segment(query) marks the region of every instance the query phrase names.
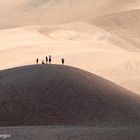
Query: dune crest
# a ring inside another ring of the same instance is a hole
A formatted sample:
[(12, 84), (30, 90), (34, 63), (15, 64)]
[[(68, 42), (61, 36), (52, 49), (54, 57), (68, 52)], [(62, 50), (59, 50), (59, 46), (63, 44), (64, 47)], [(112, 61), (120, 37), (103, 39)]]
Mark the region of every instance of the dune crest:
[(1, 104), (0, 111), (0, 126), (20, 125), (74, 125), (107, 126), (140, 126), (140, 96), (132, 94), (132, 93), (102, 78), (82, 70), (70, 67), (57, 65), (37, 65), (35, 66), (30, 66), (22, 67), (0, 71), (0, 97), (1, 95), (0, 104)]

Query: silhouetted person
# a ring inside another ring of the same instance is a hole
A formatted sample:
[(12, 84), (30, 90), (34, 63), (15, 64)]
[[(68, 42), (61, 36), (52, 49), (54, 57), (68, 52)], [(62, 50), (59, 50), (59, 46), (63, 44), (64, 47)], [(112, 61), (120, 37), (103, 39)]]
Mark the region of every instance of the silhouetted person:
[(48, 62), (48, 57), (46, 55), (46, 65)]
[(42, 64), (45, 64), (44, 60), (43, 59)]
[(51, 54), (50, 56), (49, 54), (49, 64), (51, 64), (52, 58)]
[(39, 62), (39, 58), (36, 59), (36, 64), (40, 63)]
[(64, 58), (61, 59), (63, 66), (64, 64)]

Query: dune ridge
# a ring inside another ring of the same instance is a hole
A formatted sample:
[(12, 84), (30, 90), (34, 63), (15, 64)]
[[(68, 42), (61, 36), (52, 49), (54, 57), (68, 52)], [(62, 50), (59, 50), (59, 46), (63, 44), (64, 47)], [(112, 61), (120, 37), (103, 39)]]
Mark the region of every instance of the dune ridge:
[(99, 126), (140, 126), (140, 96), (139, 96), (104, 79), (95, 75), (82, 70), (66, 66), (54, 65), (36, 65), (34, 66), (27, 66), (11, 69), (0, 71), (0, 97), (0, 126), (33, 125), (76, 125)]
[[(33, 0), (35, 1), (29, 0), (24, 0), (10, 1), (4, 0), (0, 2), (0, 8), (1, 6), (0, 13), (1, 20), (0, 23), (0, 28), (7, 28), (23, 26), (49, 24), (56, 24), (54, 25), (78, 21), (89, 18), (90, 17), (96, 17), (113, 13), (126, 10), (137, 9), (140, 7), (140, 3), (139, 0), (131, 1), (133, 0), (122, 0), (124, 1), (118, 0), (119, 1), (113, 0), (103, 0), (105, 1), (99, 0), (71, 0), (41, 0)], [(10, 22), (10, 21), (14, 21), (15, 22)]]
[(99, 27), (105, 30), (110, 33), (115, 35), (127, 41), (130, 45), (128, 45), (127, 43), (127, 48), (132, 48), (129, 46), (131, 45), (137, 48), (137, 52), (138, 51), (140, 50), (139, 33), (139, 27), (140, 19), (138, 18), (140, 15), (140, 9), (135, 9), (137, 10), (132, 10), (128, 11), (115, 13), (104, 16), (102, 16), (88, 20), (90, 21), (88, 22)]

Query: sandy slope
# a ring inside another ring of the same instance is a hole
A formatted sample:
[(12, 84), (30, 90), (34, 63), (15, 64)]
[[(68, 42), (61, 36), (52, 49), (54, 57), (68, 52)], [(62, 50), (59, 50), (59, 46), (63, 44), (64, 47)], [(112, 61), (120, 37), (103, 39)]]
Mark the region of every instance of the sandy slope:
[(109, 15), (99, 17), (92, 19), (89, 20), (89, 23), (93, 24), (103, 29), (112, 34), (116, 35), (125, 40), (130, 44), (127, 44), (127, 48), (125, 48), (129, 50), (131, 49), (130, 45), (135, 47), (136, 48), (140, 49), (140, 34), (139, 29), (140, 29), (139, 25), (140, 21), (139, 15), (140, 17), (140, 11), (138, 8), (137, 10), (133, 10), (125, 12), (121, 12)]
[(101, 128), (97, 127), (90, 127), (66, 126), (48, 126), (44, 127), (40, 126), (41, 127), (12, 127), (6, 128), (8, 127), (0, 128), (0, 132), (2, 132), (5, 134), (9, 134), (12, 136), (8, 139), (13, 140), (47, 140), (70, 140), (111, 140), (139, 140), (140, 138), (139, 127), (133, 127), (129, 128), (121, 127), (116, 128), (110, 127)]
[(140, 96), (136, 95), (102, 78), (90, 73), (75, 68), (58, 65), (35, 65), (33, 66), (29, 66), (6, 70), (0, 72), (0, 97), (0, 126), (31, 125), (75, 125), (98, 126), (105, 126), (103, 127), (112, 126), (140, 126)]
[(1, 16), (0, 24), (0, 28), (15, 27), (17, 26), (41, 24), (62, 24), (84, 19), (87, 18), (91, 17), (95, 17), (115, 12), (139, 8), (140, 3), (139, 0), (110, 0), (58, 0), (18, 0), (14, 1), (2, 0), (0, 3), (0, 18)]

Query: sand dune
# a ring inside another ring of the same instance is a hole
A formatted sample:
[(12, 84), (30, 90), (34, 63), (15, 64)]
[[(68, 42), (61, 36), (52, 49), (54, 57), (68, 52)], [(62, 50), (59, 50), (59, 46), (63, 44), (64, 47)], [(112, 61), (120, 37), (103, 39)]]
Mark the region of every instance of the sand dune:
[(48, 0), (22, 0), (12, 1), (2, 0), (0, 3), (0, 8), (1, 6), (0, 13), (1, 20), (0, 23), (0, 28), (5, 28), (21, 26), (45, 24), (62, 24), (86, 19), (90, 17), (95, 17), (107, 14), (114, 13), (120, 11), (135, 9), (140, 7), (140, 3), (139, 0), (134, 0), (136, 1), (130, 0), (117, 0), (119, 1), (113, 0), (103, 0), (105, 1), (99, 0)]
[(75, 125), (98, 126), (140, 126), (140, 96), (134, 94), (108, 81), (97, 76), (82, 70), (70, 67), (55, 65), (39, 65), (37, 66), (32, 66), (22, 67), (6, 70), (0, 71), (0, 97), (1, 95), (0, 102), (1, 105), (0, 110), (0, 126), (31, 125)]
[[(17, 140), (47, 140), (71, 140), (94, 140), (140, 140), (139, 128), (140, 122), (140, 95), (140, 79), (140, 34), (139, 30), (140, 20), (140, 0), (14, 0), (1, 0), (0, 3), (0, 126), (8, 126), (23, 125), (23, 127), (0, 127), (0, 134), (11, 134), (10, 139)], [(4, 70), (4, 69), (18, 66), (34, 64), (37, 57), (39, 57), (39, 64), (49, 54), (53, 55), (52, 60), (52, 64), (60, 64), (63, 56), (65, 59), (65, 64), (77, 67), (81, 69), (77, 69), (69, 67), (54, 65), (44, 65), (20, 67), (12, 69)], [(45, 126), (30, 127), (25, 125), (47, 125)], [(120, 87), (104, 79), (110, 80), (123, 87)]]
[(121, 38), (128, 42), (130, 44), (126, 44), (128, 50), (131, 49), (130, 45), (134, 47), (138, 50), (140, 49), (139, 34), (140, 34), (139, 32), (140, 26), (139, 28), (140, 19), (138, 18), (140, 15), (140, 10), (138, 9), (136, 10), (132, 10), (130, 11), (117, 13), (101, 17), (95, 18), (92, 20), (90, 20), (90, 23), (95, 25), (105, 30), (110, 33), (120, 37)]

